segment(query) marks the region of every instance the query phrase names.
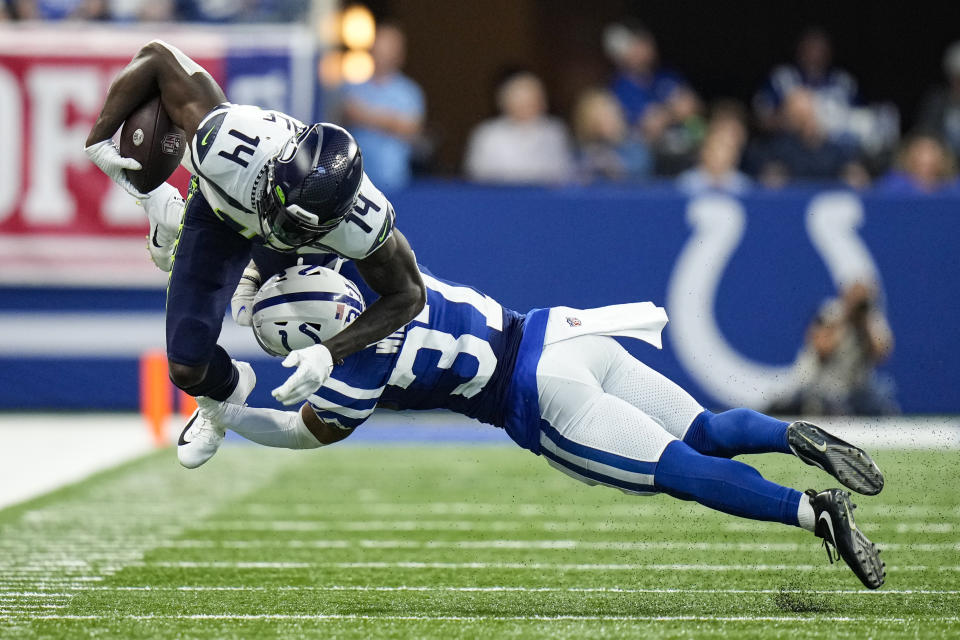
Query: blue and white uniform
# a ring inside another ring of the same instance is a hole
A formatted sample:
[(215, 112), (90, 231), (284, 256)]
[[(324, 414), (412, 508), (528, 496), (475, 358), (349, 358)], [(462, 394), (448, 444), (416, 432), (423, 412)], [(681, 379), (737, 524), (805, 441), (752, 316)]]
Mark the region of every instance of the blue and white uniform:
[(610, 335), (634, 336), (659, 346), (659, 334), (667, 319), (662, 310), (647, 302), (586, 311), (568, 308), (538, 309), (522, 316), (476, 290), (424, 275), (428, 302), (419, 316), (397, 333), (347, 358), (308, 401), (322, 420), (346, 428), (358, 427), (379, 407), (395, 409), (448, 409), (504, 429), (517, 444), (547, 458), (552, 465), (589, 484), (603, 484), (636, 494), (653, 491), (655, 465), (667, 444), (682, 437), (703, 408), (675, 384), (630, 356)]

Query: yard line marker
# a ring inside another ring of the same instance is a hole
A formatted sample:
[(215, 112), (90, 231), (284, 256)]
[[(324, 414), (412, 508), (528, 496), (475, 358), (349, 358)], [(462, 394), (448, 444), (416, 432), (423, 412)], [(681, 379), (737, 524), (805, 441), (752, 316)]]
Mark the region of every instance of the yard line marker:
[[(598, 616), (575, 615), (545, 616), (444, 616), (337, 614), (135, 614), (114, 616), (106, 615), (53, 615), (31, 616), (31, 620), (69, 620), (82, 621), (86, 620), (137, 621), (162, 620), (288, 620), (293, 621), (362, 620), (484, 622), (493, 621), (538, 621), (657, 622), (677, 622), (688, 621), (711, 622), (834, 622), (838, 623), (859, 622), (906, 624), (920, 622), (960, 622), (960, 616), (907, 618), (901, 617), (840, 616), (713, 616), (705, 615), (673, 616)], [(1, 614), (0, 618), (11, 618)]]
[[(359, 511), (383, 514), (398, 513), (403, 514), (415, 511), (426, 511), (438, 515), (445, 514), (468, 515), (498, 514), (531, 516), (535, 515), (584, 517), (593, 513), (606, 517), (643, 517), (662, 513), (662, 506), (654, 502), (635, 501), (605, 504), (581, 505), (564, 505), (536, 503), (459, 502), (455, 501), (398, 503), (351, 501), (351, 502), (249, 503), (238, 505), (238, 512), (253, 515), (264, 515), (273, 516), (279, 513), (295, 513), (299, 515), (323, 515), (337, 509), (353, 512)], [(919, 516), (953, 517), (960, 518), (960, 506), (909, 505), (899, 506), (894, 510), (866, 505), (858, 507), (858, 512), (868, 513), (870, 517), (911, 518)], [(103, 508), (115, 508), (116, 504), (101, 504), (95, 508), (84, 509), (84, 513), (91, 515), (102, 512)], [(721, 515), (715, 515), (717, 522), (726, 518)]]
[[(319, 519), (251, 519), (210, 520), (193, 524), (191, 530), (212, 531), (299, 531), (303, 532), (322, 531), (488, 531), (614, 531), (634, 533), (641, 532), (664, 532), (672, 529), (661, 521), (653, 520), (623, 520), (609, 519), (590, 521), (575, 520), (485, 519), (456, 519), (354, 520), (334, 521)], [(949, 522), (920, 521), (883, 524), (866, 520), (865, 529), (888, 534), (919, 533), (945, 534), (960, 531), (960, 526)], [(756, 522), (729, 522), (716, 525), (726, 531), (754, 534), (782, 531), (783, 525), (778, 523)]]
[[(211, 549), (216, 548), (240, 549), (282, 548), (295, 549), (333, 549), (356, 548), (387, 549), (504, 549), (527, 550), (599, 550), (632, 551), (665, 550), (699, 551), (790, 552), (811, 548), (811, 544), (791, 543), (722, 543), (671, 541), (591, 541), (569, 540), (455, 540), (439, 541), (348, 539), (326, 539), (240, 540), (178, 539), (163, 542), (156, 547)], [(878, 543), (882, 550), (926, 552), (960, 551), (960, 543)]]
[[(827, 567), (825, 565), (795, 564), (762, 564), (740, 565), (701, 564), (586, 563), (498, 562), (422, 562), (410, 561), (388, 562), (262, 562), (196, 561), (160, 561), (135, 563), (127, 566), (188, 569), (299, 569), (322, 568), (373, 569), (500, 569), (582, 571), (694, 571), (715, 572), (787, 571), (812, 571)], [(888, 566), (888, 571), (930, 571), (947, 572), (960, 571), (960, 565), (939, 566), (917, 565)]]
[[(463, 586), (426, 586), (408, 585), (388, 586), (366, 585), (331, 585), (327, 586), (309, 585), (283, 586), (209, 585), (154, 586), (150, 585), (130, 586), (106, 586), (77, 587), (74, 591), (161, 592), (223, 592), (240, 591), (263, 592), (335, 592), (339, 591), (356, 592), (465, 592), (574, 593), (649, 594), (687, 594), (698, 595), (721, 594), (764, 594), (797, 593), (827, 595), (883, 596), (888, 595), (960, 595), (960, 590), (894, 589), (871, 590), (863, 589), (836, 589), (832, 590), (802, 589), (710, 589), (654, 588), (584, 587)], [(54, 594), (72, 596), (75, 594)]]

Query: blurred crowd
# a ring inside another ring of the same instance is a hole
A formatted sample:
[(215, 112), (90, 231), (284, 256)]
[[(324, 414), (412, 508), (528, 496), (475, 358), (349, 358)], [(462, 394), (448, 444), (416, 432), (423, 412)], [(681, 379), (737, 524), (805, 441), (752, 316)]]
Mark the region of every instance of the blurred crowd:
[(0, 20), (44, 20), (48, 21), (71, 20), (135, 22), (183, 21), (217, 23), (290, 22), (304, 19), (310, 7), (310, 0), (0, 0)]
[[(641, 24), (625, 20), (605, 27), (599, 45), (615, 70), (608, 84), (583, 88), (566, 121), (551, 114), (547, 88), (541, 78), (528, 69), (507, 73), (496, 89), (497, 116), (476, 124), (468, 139), (462, 165), (464, 176), (473, 181), (502, 184), (566, 184), (570, 183), (671, 181), (689, 194), (715, 190), (739, 195), (755, 188), (777, 188), (806, 181), (839, 181), (855, 189), (872, 188), (889, 193), (919, 194), (960, 193), (956, 170), (960, 149), (960, 40), (947, 48), (943, 58), (944, 82), (926, 95), (917, 114), (907, 114), (913, 126), (901, 137), (901, 115), (892, 103), (865, 103), (854, 74), (834, 64), (830, 37), (823, 29), (811, 28), (800, 35), (792, 62), (774, 67), (749, 104), (731, 98), (706, 102), (684, 76), (661, 62), (655, 35)], [(407, 48), (403, 31), (394, 24), (380, 24), (371, 52), (375, 69), (369, 81), (346, 86), (341, 93), (339, 117), (359, 138), (371, 177), (388, 192), (408, 185), (415, 165), (429, 166), (435, 143), (424, 133), (429, 121), (423, 90), (402, 72)], [(189, 21), (213, 23), (283, 22), (304, 20), (312, 0), (0, 0), (0, 20), (36, 20)]]
[(944, 56), (945, 83), (926, 98), (913, 130), (901, 140), (899, 111), (891, 103), (865, 104), (859, 94), (855, 76), (833, 64), (831, 40), (825, 31), (811, 28), (799, 37), (794, 62), (774, 67), (749, 106), (733, 99), (721, 99), (707, 105), (681, 74), (661, 65), (654, 35), (640, 24), (621, 23), (608, 26), (603, 35), (603, 49), (617, 71), (608, 86), (587, 88), (579, 97), (569, 125), (548, 115), (548, 101), (542, 82), (528, 71), (507, 79), (498, 90), (499, 117), (477, 125), (467, 149), (463, 168), (470, 179), (488, 182), (558, 183), (592, 181), (639, 181), (671, 179), (686, 192), (718, 191), (739, 194), (756, 187), (775, 188), (807, 181), (840, 181), (856, 189), (871, 187), (887, 192), (919, 194), (960, 193), (955, 167), (960, 148), (960, 41), (949, 47)]
[[(901, 139), (900, 113), (892, 103), (868, 104), (861, 99), (855, 76), (833, 64), (831, 39), (824, 30), (812, 28), (800, 35), (793, 62), (773, 68), (749, 105), (731, 98), (706, 103), (681, 74), (661, 65), (655, 36), (641, 25), (625, 22), (606, 27), (601, 44), (615, 71), (607, 86), (586, 87), (577, 99), (568, 122), (552, 114), (544, 81), (529, 69), (507, 73), (495, 90), (496, 116), (478, 123), (470, 133), (463, 159), (463, 174), (472, 181), (500, 184), (555, 184), (670, 180), (686, 192), (720, 191), (738, 195), (754, 188), (777, 188), (806, 181), (838, 181), (857, 189), (870, 187), (890, 193), (927, 194), (960, 192), (956, 169), (960, 145), (960, 41), (949, 47), (944, 56), (945, 83), (926, 96), (914, 128)], [(403, 62), (402, 31), (388, 24), (382, 30), (396, 54), (374, 53), (378, 70), (371, 81), (345, 91), (347, 106), (343, 119), (373, 141), (364, 145), (366, 157), (384, 166), (370, 174), (390, 190), (406, 185), (427, 116), (422, 93), (413, 80), (400, 73)], [(369, 101), (378, 118), (358, 118), (362, 101)]]

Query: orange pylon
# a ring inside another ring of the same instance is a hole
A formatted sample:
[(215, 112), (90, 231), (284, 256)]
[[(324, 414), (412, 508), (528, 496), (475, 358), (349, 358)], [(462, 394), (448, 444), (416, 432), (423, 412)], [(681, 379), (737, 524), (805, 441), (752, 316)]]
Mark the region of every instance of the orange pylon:
[(166, 422), (172, 412), (172, 402), (171, 383), (168, 376), (168, 369), (166, 356), (164, 352), (159, 350), (151, 350), (142, 355), (140, 361), (140, 404), (142, 414), (157, 446), (162, 446), (167, 443), (166, 432)]

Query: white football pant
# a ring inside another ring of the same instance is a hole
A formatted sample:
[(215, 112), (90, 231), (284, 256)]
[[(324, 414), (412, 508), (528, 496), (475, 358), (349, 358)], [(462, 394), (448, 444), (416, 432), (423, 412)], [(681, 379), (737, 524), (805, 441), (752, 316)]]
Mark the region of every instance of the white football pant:
[(641, 494), (653, 491), (655, 465), (668, 444), (675, 439), (682, 439), (694, 419), (703, 411), (703, 407), (679, 386), (633, 357), (611, 337), (588, 335), (557, 342), (544, 348), (537, 370), (537, 382), (541, 419), (540, 452), (552, 466), (590, 485), (602, 484), (620, 489), (625, 492)]

